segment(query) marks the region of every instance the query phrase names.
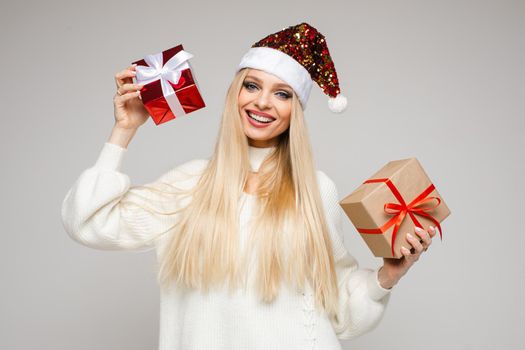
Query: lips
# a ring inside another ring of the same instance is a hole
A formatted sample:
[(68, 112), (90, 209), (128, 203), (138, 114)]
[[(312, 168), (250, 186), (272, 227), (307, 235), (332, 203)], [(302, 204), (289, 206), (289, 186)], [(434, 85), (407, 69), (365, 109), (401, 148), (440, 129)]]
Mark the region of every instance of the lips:
[(265, 123), (261, 122), (258, 121), (251, 118), (247, 112), (245, 117), (249, 124), (250, 123), (253, 127), (258, 128), (265, 128), (269, 126), (270, 125), (272, 125), (275, 120), (275, 119), (270, 122)]
[(251, 110), (247, 109), (246, 111), (252, 114), (258, 115), (263, 117), (270, 118), (274, 120), (277, 119), (272, 116), (272, 115), (262, 112), (254, 110)]

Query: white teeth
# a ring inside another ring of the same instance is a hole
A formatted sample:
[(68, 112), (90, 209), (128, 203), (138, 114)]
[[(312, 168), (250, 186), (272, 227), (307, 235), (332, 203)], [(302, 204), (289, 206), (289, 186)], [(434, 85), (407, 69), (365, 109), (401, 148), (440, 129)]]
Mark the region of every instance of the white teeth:
[(275, 119), (269, 118), (268, 118), (256, 115), (249, 112), (247, 112), (248, 114), (251, 118), (256, 120), (260, 122), (270, 122), (274, 120)]

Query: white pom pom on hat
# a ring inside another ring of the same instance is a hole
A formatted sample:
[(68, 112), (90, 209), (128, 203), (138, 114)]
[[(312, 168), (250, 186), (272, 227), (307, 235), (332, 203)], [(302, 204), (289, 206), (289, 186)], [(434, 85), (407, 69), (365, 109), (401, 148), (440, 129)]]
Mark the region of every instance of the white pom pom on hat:
[(262, 70), (275, 75), (290, 85), (298, 96), (303, 109), (305, 109), (314, 80), (328, 97), (328, 108), (335, 113), (340, 113), (346, 110), (348, 102), (346, 97), (340, 94), (339, 83), (336, 70), (328, 49), (325, 38), (318, 30), (307, 23), (303, 22), (297, 25), (287, 27), (278, 32), (268, 35), (254, 44), (242, 58), (237, 70), (248, 67)]
[(329, 97), (328, 104), (330, 110), (335, 113), (340, 113), (346, 110), (348, 102), (346, 97), (340, 94), (335, 97), (336, 98)]

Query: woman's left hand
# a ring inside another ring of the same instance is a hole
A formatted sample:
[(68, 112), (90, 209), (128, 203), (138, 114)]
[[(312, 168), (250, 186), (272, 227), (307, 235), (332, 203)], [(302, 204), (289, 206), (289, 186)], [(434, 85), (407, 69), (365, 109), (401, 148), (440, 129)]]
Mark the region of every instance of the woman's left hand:
[(428, 231), (416, 227), (415, 232), (416, 236), (407, 234), (407, 240), (412, 246), (411, 250), (402, 247), (400, 252), (404, 255), (401, 259), (393, 258), (383, 258), (384, 264), (379, 272), (385, 277), (379, 279), (388, 286), (384, 288), (390, 288), (398, 282), (406, 273), (413, 264), (418, 260), (422, 253), (428, 249), (432, 242), (432, 238), (436, 235), (436, 231), (435, 227), (430, 226)]

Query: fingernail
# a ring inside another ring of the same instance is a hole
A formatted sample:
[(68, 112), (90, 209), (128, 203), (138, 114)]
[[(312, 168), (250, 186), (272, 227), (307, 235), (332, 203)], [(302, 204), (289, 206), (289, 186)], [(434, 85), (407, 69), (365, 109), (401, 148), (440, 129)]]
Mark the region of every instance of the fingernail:
[(134, 66), (134, 67), (138, 65), (135, 63), (131, 65)]
[(415, 230), (418, 232), (422, 232), (423, 230), (421, 228), (417, 227), (415, 227)]
[(413, 238), (413, 236), (409, 233), (407, 235), (409, 238)]

